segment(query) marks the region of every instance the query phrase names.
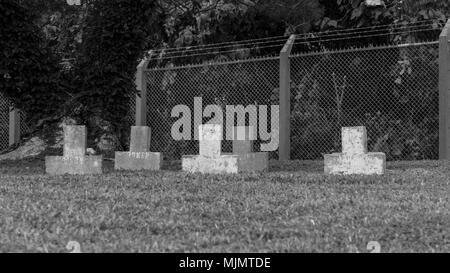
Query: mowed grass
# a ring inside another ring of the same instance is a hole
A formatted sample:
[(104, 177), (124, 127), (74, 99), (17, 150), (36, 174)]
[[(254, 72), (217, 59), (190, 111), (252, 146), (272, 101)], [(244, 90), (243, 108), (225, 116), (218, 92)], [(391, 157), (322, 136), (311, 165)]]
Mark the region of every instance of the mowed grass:
[(387, 175), (380, 177), (346, 177), (324, 176), (321, 162), (271, 163), (271, 172), (263, 174), (227, 175), (195, 175), (179, 172), (179, 163), (168, 164), (162, 172), (113, 172), (111, 162), (106, 163), (105, 174), (96, 176), (66, 176), (52, 177), (44, 175), (44, 165), (42, 160), (0, 163), (0, 252), (69, 252), (65, 247), (69, 241), (79, 241), (82, 252), (368, 252), (367, 245), (370, 241), (379, 241), (382, 252), (450, 252), (450, 162), (417, 162), (389, 163)]

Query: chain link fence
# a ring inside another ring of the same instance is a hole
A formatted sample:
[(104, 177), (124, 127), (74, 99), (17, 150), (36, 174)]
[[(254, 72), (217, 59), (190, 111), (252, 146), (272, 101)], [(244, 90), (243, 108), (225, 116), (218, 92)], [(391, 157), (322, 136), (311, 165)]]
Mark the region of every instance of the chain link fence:
[(5, 149), (8, 148), (9, 144), (9, 113), (10, 105), (11, 105), (8, 99), (0, 92), (0, 151)]
[[(12, 102), (5, 96), (0, 92), (0, 152), (7, 149), (9, 145), (10, 115), (10, 107), (13, 106)], [(30, 132), (30, 127), (27, 121), (26, 114), (20, 111), (20, 134), (21, 136), (25, 135)]]
[(341, 127), (352, 126), (366, 126), (368, 131), (368, 147), (370, 151), (385, 152), (388, 160), (411, 160), (438, 159), (439, 147), (439, 93), (438, 86), (439, 68), (438, 59), (439, 53), (438, 42), (349, 50), (344, 50), (326, 53), (316, 53), (291, 56), (291, 159), (322, 159), (324, 153), (341, 152)]
[[(167, 159), (180, 159), (182, 155), (191, 154), (198, 154), (198, 142), (194, 137), (194, 129), (195, 119), (207, 123), (211, 118), (203, 118), (203, 111), (207, 105), (218, 105), (221, 109), (225, 119), (227, 105), (235, 106), (240, 105), (245, 107), (254, 105), (258, 109), (262, 106), (268, 106), (268, 113), (271, 105), (279, 105), (274, 94), (278, 94), (279, 78), (279, 61), (278, 57), (231, 62), (227, 62), (162, 69), (155, 69), (146, 71), (147, 83), (147, 104), (148, 108), (147, 117), (148, 126), (152, 127), (152, 138), (151, 147), (152, 151), (161, 151)], [(190, 140), (175, 141), (171, 135), (172, 125), (183, 116), (172, 117), (172, 109), (178, 105), (186, 106), (190, 111), (190, 128), (182, 128), (189, 129)], [(231, 152), (232, 145), (230, 141), (223, 141), (223, 152)], [(245, 114), (245, 109), (235, 108), (237, 114)], [(257, 152), (260, 142), (255, 141), (255, 149)], [(201, 101), (202, 108), (195, 107)], [(246, 119), (246, 125), (249, 125), (249, 115)], [(235, 116), (234, 125), (239, 124)], [(273, 128), (267, 127), (269, 133)], [(267, 118), (270, 122), (270, 112)], [(226, 127), (223, 134), (226, 135)]]
[[(438, 42), (365, 48), (327, 52), (311, 53), (290, 56), (291, 68), (291, 158), (301, 160), (323, 160), (323, 154), (341, 151), (340, 128), (344, 126), (366, 126), (368, 130), (368, 147), (370, 151), (380, 151), (386, 153), (388, 160), (409, 160), (438, 159), (439, 139)], [(200, 119), (206, 123), (209, 119), (202, 118), (202, 111), (195, 111), (194, 98), (201, 98), (203, 109), (208, 105), (219, 105), (226, 115), (225, 105), (279, 105), (279, 57), (242, 60), (241, 61), (152, 69), (146, 70), (147, 90), (147, 121), (152, 130), (151, 151), (159, 151), (164, 153), (167, 160), (180, 159), (183, 154), (198, 154), (198, 141), (194, 140), (194, 119)], [(192, 140), (174, 140), (171, 134), (172, 125), (182, 117), (172, 117), (171, 112), (176, 105), (185, 105), (190, 110), (191, 134)], [(230, 153), (231, 147), (230, 141), (224, 141), (223, 150)], [(271, 152), (271, 158), (277, 158), (277, 152)]]

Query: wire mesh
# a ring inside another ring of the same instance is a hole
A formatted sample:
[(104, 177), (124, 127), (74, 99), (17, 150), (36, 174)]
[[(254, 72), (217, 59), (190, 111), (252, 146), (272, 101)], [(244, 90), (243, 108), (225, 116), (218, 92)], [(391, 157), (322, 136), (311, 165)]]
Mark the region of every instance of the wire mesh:
[[(204, 118), (202, 113), (208, 105), (217, 105), (221, 108), (225, 125), (226, 106), (243, 106), (243, 108), (235, 108), (238, 114), (245, 114), (246, 107), (255, 105), (258, 110), (262, 106), (266, 106), (269, 110), (271, 105), (279, 105), (274, 94), (278, 94), (279, 78), (279, 58), (275, 57), (248, 60), (235, 62), (219, 63), (163, 69), (155, 69), (146, 71), (148, 107), (147, 118), (148, 126), (152, 127), (152, 138), (151, 147), (152, 151), (161, 151), (167, 159), (180, 159), (182, 155), (193, 154), (198, 154), (198, 142), (195, 138), (195, 120), (200, 119), (203, 123), (208, 122), (210, 118)], [(171, 132), (173, 124), (182, 117), (172, 117), (172, 109), (178, 105), (184, 105), (190, 112), (190, 125), (189, 137), (179, 141), (173, 139)], [(230, 141), (223, 141), (223, 152), (231, 152), (232, 145)], [(201, 110), (196, 109), (195, 104), (196, 98), (201, 100)], [(249, 114), (245, 119), (246, 125), (250, 125)], [(260, 143), (255, 141), (255, 149), (257, 152)], [(233, 117), (233, 124), (238, 125), (238, 120)], [(271, 121), (270, 112), (267, 120)], [(275, 128), (268, 127), (268, 132)], [(225, 127), (223, 134), (227, 134)]]
[[(9, 132), (10, 112), (10, 108), (13, 104), (10, 99), (9, 99), (0, 92), (0, 151), (7, 149), (9, 146)], [(20, 118), (20, 134), (22, 137), (30, 133), (31, 128), (25, 112), (21, 111), (19, 112)]]
[(291, 57), (291, 157), (295, 159), (322, 159), (323, 154), (341, 151), (340, 127), (353, 126), (366, 126), (368, 130), (368, 150), (386, 153), (388, 160), (409, 160), (438, 159), (439, 135), (439, 102), (438, 79), (439, 72), (438, 57), (438, 42), (427, 43), (362, 49), (298, 55)]
[(0, 91), (0, 151), (5, 149), (8, 148), (9, 144), (9, 112), (10, 102)]
[[(386, 153), (388, 160), (413, 160), (438, 159), (439, 135), (438, 42), (423, 43), (370, 47), (301, 54), (290, 56), (291, 66), (291, 158), (301, 160), (323, 160), (323, 154), (341, 151), (341, 126), (366, 126), (368, 130), (368, 147), (370, 151), (378, 151)], [(194, 112), (194, 98), (201, 98), (203, 106), (214, 104), (221, 106), (225, 114), (225, 105), (279, 105), (279, 57), (231, 62), (152, 69), (146, 71), (148, 99), (147, 121), (152, 130), (152, 151), (162, 151), (167, 159), (179, 159), (182, 155), (198, 153), (198, 140), (174, 140), (171, 134), (172, 125), (180, 118), (171, 116), (172, 109), (177, 105), (184, 105), (191, 110), (191, 130), (190, 137), (194, 138), (194, 120), (201, 117), (201, 112)], [(229, 141), (224, 141), (223, 150), (228, 153), (231, 148)], [(270, 157), (276, 157), (276, 152), (272, 152)], [(202, 117), (203, 124), (209, 120)]]
[(22, 111), (21, 110), (19, 114), (20, 116), (20, 134), (22, 137), (30, 133), (31, 131), (31, 125), (26, 113)]

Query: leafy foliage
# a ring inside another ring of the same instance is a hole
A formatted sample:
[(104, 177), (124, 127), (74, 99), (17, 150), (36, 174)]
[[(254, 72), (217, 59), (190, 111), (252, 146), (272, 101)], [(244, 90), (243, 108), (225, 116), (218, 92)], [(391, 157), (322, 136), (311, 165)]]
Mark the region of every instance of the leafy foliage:
[(135, 86), (134, 79), (137, 65), (145, 49), (149, 47), (149, 38), (156, 26), (154, 20), (157, 13), (156, 1), (142, 0), (137, 1), (119, 0), (97, 0), (87, 3), (87, 13), (83, 28), (83, 40), (74, 72), (74, 91), (76, 101), (82, 105), (79, 112), (80, 116), (85, 123), (92, 117), (99, 117), (111, 123), (116, 131), (125, 126), (124, 122), (129, 110), (129, 95), (135, 93)]
[[(293, 33), (302, 33), (310, 30), (311, 22), (321, 18), (323, 11), (317, 0), (297, 1), (292, 0), (286, 1), (279, 0), (275, 1), (261, 0), (252, 1), (224, 0), (216, 1), (193, 0), (185, 1), (181, 4), (177, 1), (160, 1), (166, 17), (164, 26), (166, 31), (161, 39), (160, 47), (174, 47), (178, 48), (202, 45), (210, 43), (217, 43), (248, 39), (254, 39), (272, 36), (278, 36)], [(256, 53), (260, 55), (266, 55), (280, 52), (277, 47)], [(198, 62), (204, 60), (200, 58), (192, 60), (185, 60), (185, 62)], [(228, 54), (221, 54), (214, 55), (229, 58)], [(231, 50), (228, 48), (221, 51)], [(247, 53), (243, 54), (248, 57)]]
[(323, 19), (317, 25), (319, 29), (324, 30), (356, 28), (380, 25), (396, 25), (405, 26), (410, 23), (415, 23), (421, 21), (431, 21), (435, 23), (434, 26), (437, 30), (450, 14), (450, 3), (446, 0), (406, 0), (402, 1), (394, 0), (390, 0), (380, 1), (381, 5), (371, 6), (367, 5), (365, 0), (338, 0), (332, 1), (324, 0), (320, 2), (325, 6), (326, 13)]
[(57, 65), (57, 59), (45, 45), (45, 40), (40, 29), (34, 24), (35, 14), (27, 7), (14, 0), (2, 0), (0, 3), (0, 21), (2, 26), (0, 29), (0, 90), (6, 94), (18, 108), (26, 110), (31, 119), (36, 120), (53, 114), (64, 99), (64, 95), (61, 88), (58, 83), (59, 73), (59, 69)]
[(297, 1), (293, 0), (278, 0), (274, 1), (264, 0), (247, 0), (243, 1), (237, 0), (228, 0), (212, 1), (198, 0), (184, 1), (183, 6), (177, 1), (161, 1), (167, 15), (166, 24), (166, 31), (169, 44), (179, 45), (185, 31), (191, 30), (193, 35), (192, 39), (187, 39), (186, 44), (216, 42), (257, 38), (278, 35), (282, 35), (285, 31), (294, 32), (298, 31), (303, 32), (309, 30), (310, 22), (318, 19), (323, 15), (323, 11), (320, 6), (318, 0)]
[[(135, 89), (133, 80), (138, 60), (152, 47), (177, 47), (182, 55), (186, 47), (239, 40), (306, 32), (313, 30), (319, 31), (366, 27), (388, 24), (396, 27), (422, 21), (431, 22), (436, 31), (431, 34), (434, 38), (450, 13), (448, 1), (414, 0), (397, 1), (393, 0), (380, 1), (383, 5), (368, 7), (363, 0), (306, 0), (302, 1), (288, 0), (190, 0), (186, 1), (168, 0), (111, 1), (99, 0), (85, 0), (82, 7), (68, 6), (65, 0), (1, 0), (1, 21), (4, 27), (0, 30), (1, 38), (0, 82), (2, 90), (22, 109), (26, 109), (30, 116), (37, 119), (51, 116), (62, 106), (73, 104), (84, 121), (96, 115), (112, 123), (116, 129), (124, 125), (124, 118), (129, 110), (128, 99)], [(248, 45), (240, 51), (229, 54), (220, 50), (202, 59), (198, 57), (189, 59), (183, 62), (200, 62), (206, 60), (231, 60), (257, 55), (278, 54), (279, 48), (266, 49), (252, 48)], [(427, 39), (432, 36), (407, 35), (399, 37), (387, 37), (397, 42), (410, 42)], [(360, 39), (357, 45), (373, 43), (374, 39)], [(63, 70), (56, 64), (62, 62), (67, 70)], [(392, 40), (378, 39), (378, 43), (386, 43)], [(402, 83), (408, 85), (408, 80), (398, 77)], [(225, 77), (217, 72), (216, 78)]]

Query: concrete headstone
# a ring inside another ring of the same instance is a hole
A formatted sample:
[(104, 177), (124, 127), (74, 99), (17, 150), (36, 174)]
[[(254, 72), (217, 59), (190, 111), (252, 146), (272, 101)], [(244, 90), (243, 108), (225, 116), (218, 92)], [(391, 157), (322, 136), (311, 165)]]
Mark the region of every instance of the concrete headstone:
[(233, 141), (233, 148), (235, 152), (232, 154), (223, 154), (221, 151), (221, 143), (223, 135), (223, 130), (221, 125), (213, 124), (199, 125), (199, 131), (200, 139), (199, 146), (200, 154), (197, 156), (183, 156), (182, 161), (182, 167), (184, 171), (194, 173), (198, 172), (203, 173), (236, 173), (248, 171), (260, 171), (267, 170), (268, 160), (267, 154), (263, 153), (252, 153), (252, 145), (251, 140), (247, 140), (250, 136), (247, 128), (234, 128), (234, 132), (238, 135), (237, 139)]
[(86, 143), (87, 135), (85, 126), (64, 126), (64, 137), (63, 156), (47, 156), (45, 159), (46, 173), (51, 175), (76, 174), (84, 175), (85, 174), (102, 174), (102, 166), (103, 156), (86, 156)]
[(209, 124), (205, 125), (199, 129), (199, 152), (201, 156), (215, 158), (220, 157), (221, 153), (221, 143), (223, 136), (222, 126), (217, 124)]
[(239, 157), (239, 170), (244, 171), (267, 171), (269, 163), (268, 153), (264, 152), (253, 152), (253, 144), (256, 139), (256, 134), (255, 130), (253, 126), (238, 126), (233, 128), (233, 133), (235, 133), (235, 140), (233, 140), (233, 154), (238, 155)]
[(386, 165), (386, 157), (384, 153), (367, 153), (367, 133), (365, 127), (347, 127), (342, 129), (342, 153), (329, 154), (324, 156), (325, 172), (327, 174), (337, 174), (350, 175), (354, 174), (367, 175), (375, 175), (373, 174), (381, 175), (385, 173)]
[(159, 170), (161, 169), (163, 157), (162, 157), (161, 153), (149, 152), (150, 148), (151, 132), (150, 128), (146, 126), (134, 126), (131, 128), (130, 151), (128, 152), (115, 152), (115, 170), (130, 170), (134, 171), (145, 170)]

